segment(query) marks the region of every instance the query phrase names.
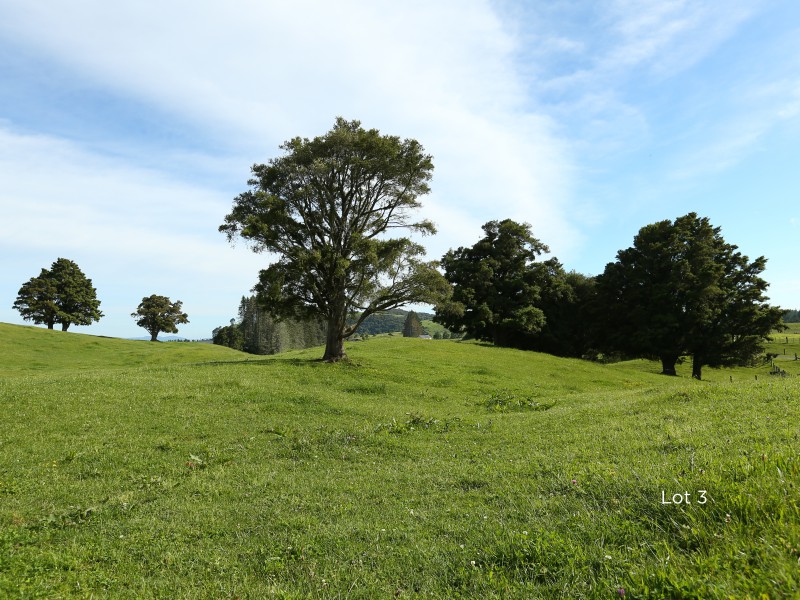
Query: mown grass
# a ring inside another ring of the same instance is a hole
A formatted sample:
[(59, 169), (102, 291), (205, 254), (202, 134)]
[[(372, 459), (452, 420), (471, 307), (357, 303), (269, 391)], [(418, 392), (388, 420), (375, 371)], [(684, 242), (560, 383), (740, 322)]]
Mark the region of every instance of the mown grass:
[[(12, 597), (325, 598), (436, 597), (613, 598), (666, 598), (796, 598), (800, 593), (799, 420), (800, 379), (763, 377), (704, 381), (662, 377), (632, 364), (607, 366), (461, 342), (412, 340), (395, 337), (350, 344), (350, 364), (327, 365), (317, 362), (320, 348), (244, 362), (139, 363), (126, 369), (109, 356), (111, 369), (17, 372), (0, 378), (0, 594)], [(691, 504), (661, 504), (662, 496), (690, 493)]]

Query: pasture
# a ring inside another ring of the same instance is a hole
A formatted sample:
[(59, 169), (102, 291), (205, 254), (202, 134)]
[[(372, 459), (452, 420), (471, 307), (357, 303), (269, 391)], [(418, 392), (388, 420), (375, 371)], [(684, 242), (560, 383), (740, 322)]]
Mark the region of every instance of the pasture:
[(352, 362), (330, 365), (317, 362), (320, 348), (256, 358), (223, 348), (197, 344), (132, 342), (0, 324), (0, 595), (15, 598), (387, 598), (797, 598), (800, 594), (800, 378), (768, 376), (769, 367), (704, 372), (709, 381), (691, 381), (689, 365), (678, 367), (682, 377), (666, 378), (646, 361), (603, 365), (463, 342), (377, 337), (347, 346)]

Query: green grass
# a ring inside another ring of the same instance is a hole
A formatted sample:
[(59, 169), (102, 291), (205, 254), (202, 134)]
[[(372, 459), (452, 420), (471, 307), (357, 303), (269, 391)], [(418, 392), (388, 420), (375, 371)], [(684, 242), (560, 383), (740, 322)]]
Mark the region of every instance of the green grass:
[(431, 320), (423, 320), (421, 322), (422, 326), (426, 333), (432, 336), (438, 333), (443, 334), (448, 331), (445, 327)]
[(64, 332), (41, 328), (0, 323), (0, 375), (26, 374), (124, 367), (136, 367), (193, 362), (244, 360), (249, 356), (231, 349), (204, 343), (178, 342), (157, 342), (127, 340)]
[(800, 359), (800, 323), (788, 323), (789, 329), (783, 332), (773, 334), (770, 342), (765, 345), (765, 351), (777, 355), (774, 361), (776, 366), (790, 374), (795, 375), (800, 375), (800, 360), (794, 360), (796, 356)]
[[(26, 350), (60, 365), (57, 370), (27, 369), (7, 341), (15, 336), (1, 326), (0, 355), (15, 365), (0, 381), (0, 597), (234, 598), (411, 598), (620, 598), (676, 598), (795, 598), (799, 596), (800, 378), (731, 377), (722, 370), (714, 382), (661, 377), (639, 362), (607, 366), (463, 342), (442, 343), (382, 336), (349, 345), (350, 364), (317, 363), (320, 348), (243, 362), (243, 355), (183, 344), (153, 344), (102, 340), (89, 352), (84, 336), (36, 331)], [(660, 504), (664, 497), (690, 492), (691, 504)], [(118, 356), (130, 343), (137, 347), (130, 367)]]

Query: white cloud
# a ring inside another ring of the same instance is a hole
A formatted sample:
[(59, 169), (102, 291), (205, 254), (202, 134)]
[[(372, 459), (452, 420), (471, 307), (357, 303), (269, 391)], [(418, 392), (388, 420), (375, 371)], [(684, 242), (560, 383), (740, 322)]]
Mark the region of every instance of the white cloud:
[[(213, 304), (219, 313), (235, 312), (239, 296), (250, 288), (265, 260), (242, 249), (233, 250), (216, 230), (230, 206), (230, 196), (221, 191), (198, 188), (157, 172), (134, 167), (85, 152), (71, 143), (45, 136), (22, 135), (0, 128), (0, 178), (5, 184), (0, 202), (0, 249), (2, 253), (0, 292), (4, 299), (0, 311), (0, 321), (18, 321), (18, 315), (8, 309), (20, 285), (60, 256), (75, 260), (97, 287), (100, 300), (108, 305), (131, 307), (125, 312), (104, 310), (108, 316), (88, 331), (116, 334), (132, 328), (128, 315), (145, 294), (162, 293), (183, 299), (188, 307), (208, 311)], [(193, 337), (206, 337), (215, 323), (199, 323)]]
[(737, 165), (748, 155), (757, 150), (764, 139), (778, 128), (797, 120), (800, 115), (800, 75), (790, 78), (772, 79), (769, 74), (760, 75), (743, 83), (731, 92), (735, 109), (704, 129), (704, 138), (694, 145), (692, 151), (678, 160), (672, 172), (672, 178), (685, 180), (722, 172)]
[(697, 64), (722, 43), (734, 34), (740, 25), (753, 15), (760, 1), (732, 0), (725, 3), (725, 9), (721, 11), (719, 3), (713, 1), (665, 0), (617, 0), (613, 3), (610, 16), (612, 30), (618, 32), (617, 42), (600, 62), (602, 69), (627, 69), (638, 66), (647, 66), (662, 76), (672, 76)]
[[(509, 217), (532, 223), (535, 233), (557, 251), (574, 247), (580, 239), (564, 215), (570, 171), (568, 147), (555, 138), (551, 121), (528, 110), (525, 86), (515, 70), (513, 56), (517, 41), (495, 14), (488, 0), (429, 2), (304, 1), (287, 4), (240, 0), (222, 4), (153, 1), (112, 5), (96, 0), (83, 0), (66, 6), (6, 1), (0, 34), (26, 51), (57, 63), (88, 85), (127, 98), (198, 127), (224, 143), (223, 151), (205, 146), (178, 157), (181, 173), (176, 170), (174, 149), (144, 161), (155, 168), (136, 167), (136, 149), (124, 149), (125, 140), (107, 140), (99, 146), (119, 150), (120, 160), (104, 158), (85, 148), (55, 138), (2, 133), (7, 149), (0, 168), (12, 183), (5, 201), (14, 207), (2, 229), (10, 244), (36, 254), (64, 247), (102, 253), (110, 261), (141, 261), (143, 272), (187, 273), (186, 277), (214, 279), (230, 255), (215, 230), (245, 181), (234, 191), (190, 184), (192, 172), (220, 171), (240, 158), (243, 168), (279, 154), (278, 144), (291, 137), (320, 135), (330, 128), (336, 115), (360, 119), (365, 126), (419, 140), (434, 157), (433, 195), (423, 199), (424, 216), (436, 219), (441, 235), (424, 241), (436, 259), (448, 248), (465, 244), (464, 226), (478, 234), (484, 221)], [(243, 261), (250, 278), (233, 293), (245, 293), (256, 277), (253, 261)]]

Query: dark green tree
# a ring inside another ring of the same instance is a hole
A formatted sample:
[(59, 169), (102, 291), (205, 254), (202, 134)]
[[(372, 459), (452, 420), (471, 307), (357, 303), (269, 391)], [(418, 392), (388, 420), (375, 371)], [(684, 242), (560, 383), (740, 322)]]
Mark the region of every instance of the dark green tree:
[(748, 364), (763, 350), (763, 343), (773, 330), (781, 327), (781, 310), (766, 303), (767, 282), (759, 276), (765, 268), (766, 259), (761, 256), (752, 262), (724, 240), (718, 227), (713, 227), (707, 218), (690, 213), (673, 221), (665, 220), (643, 227), (634, 239), (634, 246), (618, 252), (616, 261), (607, 265), (604, 273), (597, 277), (597, 298), (594, 310), (601, 325), (599, 339), (606, 350), (619, 351), (627, 355), (660, 359), (663, 374), (676, 375), (675, 365), (683, 355), (692, 355), (692, 376), (700, 380), (703, 366), (715, 367)]
[(410, 311), (407, 315), (403, 328), (403, 336), (416, 338), (423, 335), (424, 331), (418, 315), (414, 311)]
[(36, 324), (46, 324), (49, 329), (53, 329), (58, 317), (58, 306), (56, 302), (56, 283), (50, 278), (48, 269), (42, 269), (40, 275), (32, 278), (21, 286), (13, 306), (14, 309), (19, 311), (24, 320), (32, 321)]
[(593, 349), (593, 341), (591, 335), (591, 319), (587, 311), (594, 297), (595, 278), (572, 271), (554, 276), (544, 288), (542, 294), (542, 299), (539, 305), (546, 317), (546, 322), (541, 332), (532, 340), (531, 349), (561, 356), (582, 357), (595, 357), (596, 353)]
[[(421, 205), (416, 198), (429, 192), (428, 182), (434, 165), (417, 141), (382, 135), (376, 130), (364, 130), (358, 122), (337, 118), (332, 130), (316, 139), (295, 138), (280, 146), (287, 154), (252, 167), (251, 189), (239, 195), (220, 229), (231, 241), (241, 236), (257, 251), (276, 253), (278, 260), (262, 271), (256, 289), (263, 303), (274, 315), (302, 320), (313, 317), (326, 321), (327, 333), (324, 361), (345, 359), (344, 342), (369, 315), (412, 302), (435, 302), (448, 288), (433, 263), (423, 261), (424, 248), (407, 238), (386, 238), (389, 230), (404, 229), (424, 234), (436, 232), (430, 221), (413, 222), (411, 215)], [(348, 324), (348, 315), (361, 311), (355, 323)]]
[(436, 306), (436, 321), (452, 331), (465, 332), (478, 339), (490, 341), (501, 346), (527, 347), (546, 324), (545, 312), (539, 307), (545, 293), (555, 298), (568, 290), (563, 284), (563, 269), (555, 258), (540, 262), (535, 259), (543, 253), (548, 252), (548, 248), (532, 235), (529, 225), (507, 220), (491, 221), (482, 226), (486, 236), (471, 247), (448, 251), (441, 261), (447, 281), (453, 285), (452, 297)]
[(18, 309), (24, 320), (31, 320), (36, 324), (45, 324), (52, 330), (55, 323), (61, 324), (62, 330), (66, 332), (71, 324), (88, 325), (104, 316), (99, 309), (100, 303), (96, 296), (96, 289), (74, 261), (59, 257), (48, 269), (42, 269), (40, 275), (31, 279), (21, 287), (12, 308)]
[(237, 324), (235, 319), (231, 319), (230, 325), (215, 328), (212, 332), (212, 343), (218, 345), (224, 346), (238, 350), (243, 350), (244, 342), (244, 338), (240, 324)]
[(177, 325), (189, 323), (188, 315), (182, 311), (182, 301), (172, 302), (167, 296), (155, 295), (143, 298), (136, 311), (130, 315), (136, 320), (136, 324), (150, 333), (152, 341), (156, 342), (159, 332), (172, 333), (178, 333)]

